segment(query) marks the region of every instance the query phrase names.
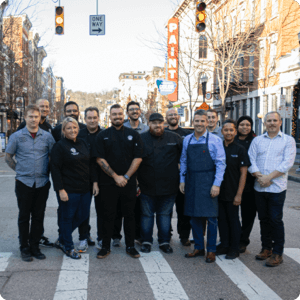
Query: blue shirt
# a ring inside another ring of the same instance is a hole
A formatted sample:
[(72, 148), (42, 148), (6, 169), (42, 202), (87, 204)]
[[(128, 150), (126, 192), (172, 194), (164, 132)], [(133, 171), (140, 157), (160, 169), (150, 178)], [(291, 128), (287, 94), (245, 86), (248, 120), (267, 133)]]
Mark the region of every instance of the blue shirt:
[(132, 128), (131, 124), (130, 123), (130, 119), (128, 122), (124, 122), (123, 126), (124, 124), (124, 126), (132, 129), (136, 131), (140, 134), (141, 134), (147, 131), (150, 128), (145, 124), (144, 124), (139, 121), (139, 124), (137, 128)]
[[(214, 134), (209, 133), (208, 146), (211, 157), (214, 162), (216, 167), (216, 171), (215, 178), (213, 185), (220, 187), (224, 174), (226, 166), (226, 159), (225, 152), (222, 140)], [(189, 141), (191, 140), (190, 144), (206, 144), (207, 131), (197, 140), (195, 137), (195, 133), (188, 135), (184, 138), (182, 152), (180, 160), (180, 183), (185, 182), (185, 175), (187, 168), (187, 149)]]
[(33, 138), (26, 127), (12, 134), (9, 139), (6, 149), (6, 153), (13, 155), (15, 155), (16, 161), (16, 179), (28, 186), (32, 187), (35, 182), (37, 188), (43, 187), (49, 180), (49, 156), (55, 141), (51, 134), (39, 128), (35, 138)]

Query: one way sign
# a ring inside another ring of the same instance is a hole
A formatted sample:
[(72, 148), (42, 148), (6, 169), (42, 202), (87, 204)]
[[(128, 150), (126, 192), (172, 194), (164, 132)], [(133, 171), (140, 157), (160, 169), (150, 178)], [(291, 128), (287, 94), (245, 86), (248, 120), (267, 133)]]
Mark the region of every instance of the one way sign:
[(105, 15), (90, 15), (90, 35), (105, 35)]

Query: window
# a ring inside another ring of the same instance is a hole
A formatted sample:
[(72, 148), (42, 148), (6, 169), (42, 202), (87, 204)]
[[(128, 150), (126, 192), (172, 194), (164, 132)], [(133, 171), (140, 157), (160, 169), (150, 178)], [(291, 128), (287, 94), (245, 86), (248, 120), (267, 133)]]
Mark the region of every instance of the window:
[(253, 120), (253, 98), (250, 98), (250, 116)]
[(247, 107), (246, 100), (243, 100), (242, 103), (242, 116), (246, 116), (247, 114)]
[(239, 63), (239, 80), (240, 82), (244, 82), (244, 58), (243, 54), (240, 54), (239, 57), (238, 61)]
[(201, 35), (199, 39), (199, 59), (206, 59), (207, 57), (207, 39), (205, 35)]
[(249, 82), (253, 82), (254, 80), (254, 56), (252, 55), (250, 56), (249, 57)]
[(269, 74), (272, 75), (276, 74), (275, 73), (276, 65), (276, 61), (277, 43), (278, 36), (277, 34), (273, 34), (271, 35), (270, 52), (269, 70)]
[(264, 48), (260, 48), (260, 52), (259, 67), (259, 76), (260, 78), (264, 78), (265, 74), (264, 73)]
[(238, 120), (239, 118), (239, 113), (240, 103), (239, 102), (241, 101), (236, 101), (235, 106), (236, 110), (235, 111), (236, 114), (235, 119)]
[(250, 6), (251, 12), (251, 27), (255, 27), (255, 0), (251, 0)]

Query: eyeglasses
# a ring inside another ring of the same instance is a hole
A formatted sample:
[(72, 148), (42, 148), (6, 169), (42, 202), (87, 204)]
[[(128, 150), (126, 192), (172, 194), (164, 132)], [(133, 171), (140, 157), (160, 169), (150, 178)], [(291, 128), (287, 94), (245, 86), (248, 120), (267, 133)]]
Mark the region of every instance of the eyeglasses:
[(170, 117), (175, 116), (175, 117), (179, 115), (177, 114), (173, 113), (175, 114), (168, 114), (168, 116), (172, 116)]
[(131, 108), (128, 110), (132, 112), (135, 111), (139, 111), (141, 109), (139, 108)]
[(67, 113), (71, 113), (74, 112), (74, 113), (79, 111), (75, 109), (72, 110), (71, 108), (70, 110), (66, 110)]

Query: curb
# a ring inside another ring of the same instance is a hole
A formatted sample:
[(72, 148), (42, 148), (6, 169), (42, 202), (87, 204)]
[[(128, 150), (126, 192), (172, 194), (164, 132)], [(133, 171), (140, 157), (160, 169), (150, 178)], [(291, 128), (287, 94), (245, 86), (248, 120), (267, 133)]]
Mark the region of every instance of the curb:
[(295, 182), (299, 182), (300, 184), (300, 178), (295, 176), (288, 175), (288, 180), (294, 181)]

